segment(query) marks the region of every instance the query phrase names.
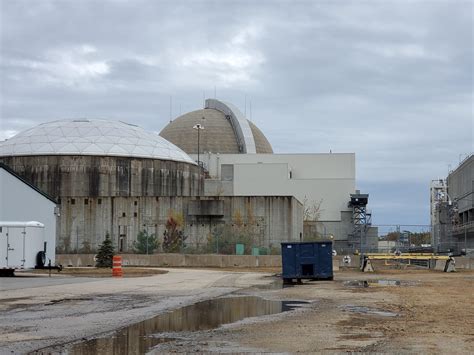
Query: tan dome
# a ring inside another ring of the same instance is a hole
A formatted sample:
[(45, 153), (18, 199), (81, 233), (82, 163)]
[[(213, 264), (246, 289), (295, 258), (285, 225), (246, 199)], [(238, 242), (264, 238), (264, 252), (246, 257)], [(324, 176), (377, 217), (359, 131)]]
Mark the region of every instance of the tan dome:
[[(223, 112), (212, 108), (207, 108), (187, 113), (177, 118), (168, 124), (160, 133), (162, 137), (180, 148), (188, 154), (197, 154), (197, 145), (198, 143), (197, 130), (192, 127), (197, 124), (203, 125), (204, 129), (200, 131), (200, 153), (208, 152), (226, 154), (234, 154), (243, 153), (242, 148), (239, 149), (239, 145), (237, 137), (230, 121)], [(262, 132), (251, 122), (248, 121), (255, 143), (255, 147), (256, 153), (273, 153), (272, 147)]]

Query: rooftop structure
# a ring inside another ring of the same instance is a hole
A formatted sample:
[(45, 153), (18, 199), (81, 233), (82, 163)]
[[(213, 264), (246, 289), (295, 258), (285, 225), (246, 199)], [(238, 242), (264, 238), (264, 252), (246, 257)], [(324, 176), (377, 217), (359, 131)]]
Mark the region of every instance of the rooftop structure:
[(273, 153), (273, 149), (265, 136), (253, 123), (246, 119), (242, 113), (232, 104), (213, 99), (207, 99), (205, 108), (187, 113), (177, 118), (168, 124), (160, 133), (161, 136), (179, 147), (189, 154), (196, 154), (198, 145), (197, 142), (197, 135), (192, 126), (199, 124), (203, 125), (204, 129), (200, 134), (200, 153), (207, 152), (226, 154), (238, 154)]
[(119, 121), (113, 121), (94, 119), (76, 119), (72, 120), (60, 120), (44, 123), (22, 132), (7, 140), (0, 143), (0, 156), (65, 155), (110, 156), (117, 156), (155, 159), (194, 163), (188, 155), (180, 149), (153, 132), (146, 131), (140, 127)]

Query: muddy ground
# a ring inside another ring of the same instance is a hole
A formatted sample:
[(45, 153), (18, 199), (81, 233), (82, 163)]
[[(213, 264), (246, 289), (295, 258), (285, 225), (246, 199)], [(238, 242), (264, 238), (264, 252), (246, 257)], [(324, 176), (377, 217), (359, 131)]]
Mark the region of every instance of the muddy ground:
[[(309, 302), (293, 311), (251, 318), (217, 328), (199, 331), (175, 332), (154, 335), (166, 340), (158, 344), (151, 342), (147, 348), (129, 348), (128, 353), (201, 352), (264, 352), (279, 353), (316, 352), (449, 353), (474, 353), (474, 271), (447, 273), (424, 270), (384, 270), (371, 274), (349, 271), (336, 272), (334, 281), (308, 282), (298, 286), (282, 288), (281, 284), (269, 273), (202, 270), (170, 269), (168, 274), (122, 280), (88, 281), (64, 285), (44, 286), (39, 293), (35, 288), (10, 290), (3, 288), (0, 292), (0, 349), (21, 353), (44, 348), (56, 344), (65, 344), (75, 340), (91, 340), (99, 333), (103, 339), (113, 339), (111, 331), (165, 312), (204, 300), (230, 295), (255, 296), (270, 300), (298, 300)], [(48, 349), (60, 352), (67, 349), (67, 345)], [(89, 349), (69, 353), (94, 353), (94, 349)], [(107, 343), (113, 353), (120, 353), (118, 349)], [(128, 330), (129, 338), (136, 334)]]
[[(264, 297), (275, 299), (300, 299), (312, 302), (309, 308), (271, 321), (238, 326), (216, 331), (202, 341), (212, 341), (216, 339), (244, 347), (274, 352), (349, 352), (422, 353), (474, 353), (474, 272), (442, 273), (427, 271), (386, 271), (369, 275), (356, 272), (336, 272), (336, 282), (312, 282), (296, 287), (258, 292)], [(379, 285), (371, 283), (358, 283), (352, 281), (370, 279), (393, 280), (401, 281), (399, 285)]]

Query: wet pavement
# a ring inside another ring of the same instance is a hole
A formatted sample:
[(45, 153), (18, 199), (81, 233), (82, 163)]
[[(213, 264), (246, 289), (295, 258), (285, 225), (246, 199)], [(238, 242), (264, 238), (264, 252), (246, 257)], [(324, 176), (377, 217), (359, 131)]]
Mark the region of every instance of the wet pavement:
[(102, 281), (95, 278), (79, 277), (63, 276), (55, 272), (54, 272), (51, 278), (46, 275), (40, 275), (20, 273), (16, 273), (15, 277), (5, 278), (1, 278), (0, 287), (0, 291), (16, 290), (25, 289), (46, 287), (50, 286), (72, 284), (90, 282), (98, 282)]
[(340, 307), (343, 311), (348, 311), (348, 312), (379, 316), (388, 317), (395, 317), (399, 315), (397, 314), (392, 312), (375, 309), (363, 306), (349, 305), (345, 305)]
[(345, 280), (344, 285), (350, 287), (359, 287), (382, 286), (412, 286), (418, 283), (414, 282), (410, 282), (406, 281), (403, 282), (399, 280), (377, 279), (369, 279), (367, 280), (354, 280), (346, 281)]
[(160, 344), (174, 341), (181, 338), (190, 332), (204, 331), (217, 328), (222, 325), (236, 322), (248, 318), (265, 316), (293, 310), (305, 306), (308, 302), (298, 301), (280, 301), (268, 300), (254, 296), (237, 296), (213, 299), (186, 306), (141, 322), (131, 325), (116, 332), (102, 335), (103, 336), (64, 346), (47, 348), (31, 353), (35, 354), (47, 354), (52, 353), (81, 355), (96, 354), (143, 354)]

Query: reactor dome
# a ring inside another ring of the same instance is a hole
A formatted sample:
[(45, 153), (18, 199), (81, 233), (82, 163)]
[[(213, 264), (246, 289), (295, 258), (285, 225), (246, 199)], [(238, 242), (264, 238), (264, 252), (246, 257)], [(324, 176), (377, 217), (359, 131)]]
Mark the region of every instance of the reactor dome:
[(156, 159), (190, 163), (195, 164), (193, 160), (182, 150), (154, 132), (149, 132), (137, 126), (119, 121), (114, 121), (95, 119), (77, 119), (73, 120), (60, 120), (44, 123), (19, 133), (13, 137), (0, 143), (0, 156), (6, 157), (11, 156), (64, 155), (112, 156)]
[[(273, 153), (273, 149), (264, 134), (251, 122), (232, 104), (213, 99), (206, 100), (205, 108), (187, 113), (175, 119), (166, 126), (160, 133), (162, 137), (176, 145), (189, 154), (194, 154), (198, 153), (198, 133), (199, 135), (199, 152), (203, 153), (208, 152), (226, 154), (250, 153)], [(205, 128), (198, 131), (193, 128), (198, 124)]]

